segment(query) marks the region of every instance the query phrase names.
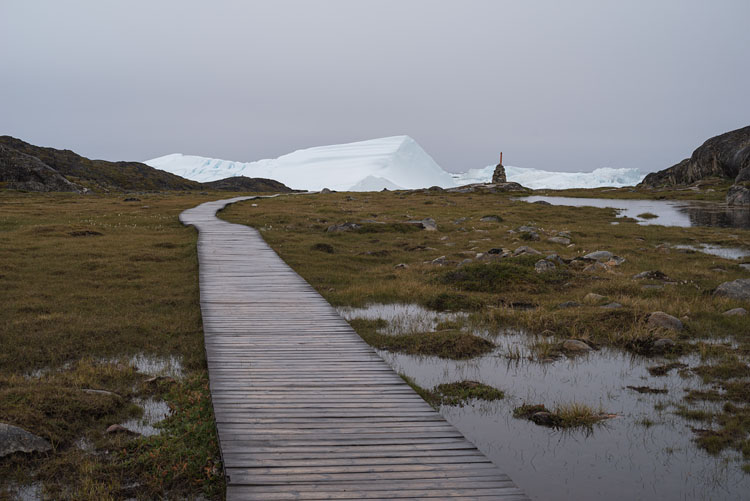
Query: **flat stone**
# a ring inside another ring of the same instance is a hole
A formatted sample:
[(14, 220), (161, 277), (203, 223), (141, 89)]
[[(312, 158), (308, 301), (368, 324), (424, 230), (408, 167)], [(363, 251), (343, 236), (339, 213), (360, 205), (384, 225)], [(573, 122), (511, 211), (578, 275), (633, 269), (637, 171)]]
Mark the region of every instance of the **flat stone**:
[(683, 323), (677, 317), (658, 311), (650, 314), (647, 323), (650, 328), (661, 328), (678, 331), (683, 329)]
[(580, 303), (573, 301), (567, 301), (557, 305), (557, 307), (562, 309), (569, 308), (580, 307), (581, 305)]
[(750, 300), (750, 279), (739, 279), (729, 282), (725, 282), (718, 286), (714, 294), (718, 296), (741, 300)]
[(738, 307), (740, 308), (736, 308), (728, 310), (723, 313), (723, 315), (728, 316), (744, 316), (748, 314), (747, 310), (744, 308)]
[(626, 261), (625, 258), (623, 258), (619, 256), (611, 256), (613, 257), (605, 262), (609, 266), (618, 266), (622, 264)]
[(563, 245), (568, 245), (572, 242), (569, 238), (557, 236), (556, 237), (552, 237), (547, 239), (547, 241), (553, 243)]
[(538, 273), (543, 273), (552, 271), (556, 269), (556, 267), (554, 263), (545, 259), (541, 259), (535, 263), (535, 271)]
[(614, 309), (621, 308), (623, 305), (617, 302), (612, 302), (602, 306), (602, 308)]
[(51, 444), (46, 440), (23, 429), (15, 426), (4, 423), (0, 423), (0, 458), (18, 452), (27, 453), (42, 452), (46, 452), (52, 449)]
[(487, 215), (489, 216), (484, 216), (480, 218), (481, 223), (482, 222), (501, 222), (502, 220), (499, 216), (491, 215)]
[(399, 269), (405, 269), (409, 267), (408, 264), (404, 263), (400, 263), (396, 265), (395, 264), (394, 268)]
[(594, 263), (587, 266), (582, 270), (585, 272), (592, 272), (609, 271), (609, 268), (610, 269), (608, 265), (602, 262), (598, 261)]
[(446, 256), (441, 256), (437, 258), (436, 258), (431, 261), (431, 264), (436, 265), (442, 265), (446, 264), (447, 260), (446, 261)]
[(554, 263), (559, 266), (563, 266), (566, 262), (557, 254), (549, 254), (545, 259)]
[(411, 224), (416, 226), (427, 231), (437, 231), (438, 227), (434, 219), (430, 218), (426, 218), (422, 220), (411, 220), (406, 222), (406, 224)]
[(525, 246), (520, 246), (513, 252), (513, 256), (526, 255), (541, 255), (542, 253), (531, 247)]
[(137, 434), (137, 433), (119, 424), (113, 424), (107, 428), (105, 433), (110, 434), (124, 433), (125, 434)]
[(607, 261), (613, 258), (613, 253), (606, 251), (595, 251), (584, 256), (584, 258), (593, 260), (602, 261)]
[(609, 301), (609, 299), (605, 296), (594, 293), (588, 293), (583, 299), (584, 304), (594, 305), (601, 304)]
[(579, 340), (570, 339), (563, 342), (562, 347), (565, 350), (571, 352), (585, 352), (593, 350), (589, 345), (584, 342)]

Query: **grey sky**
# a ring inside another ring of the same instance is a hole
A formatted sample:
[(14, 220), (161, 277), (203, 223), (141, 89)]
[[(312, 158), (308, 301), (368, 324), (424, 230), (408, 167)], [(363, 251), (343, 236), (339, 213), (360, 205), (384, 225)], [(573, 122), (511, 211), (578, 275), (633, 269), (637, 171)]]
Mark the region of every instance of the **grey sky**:
[(589, 170), (605, 166), (659, 170), (679, 161), (710, 136), (750, 124), (750, 0), (653, 0), (443, 1), (429, 0), (325, 1), (49, 0), (0, 0), (0, 132), (37, 144), (72, 149), (87, 156), (115, 160), (142, 160), (174, 152), (245, 161), (277, 156), (299, 148), (401, 134), (412, 135), (446, 170), (459, 171), (492, 164), (502, 149), (506, 164), (552, 170)]

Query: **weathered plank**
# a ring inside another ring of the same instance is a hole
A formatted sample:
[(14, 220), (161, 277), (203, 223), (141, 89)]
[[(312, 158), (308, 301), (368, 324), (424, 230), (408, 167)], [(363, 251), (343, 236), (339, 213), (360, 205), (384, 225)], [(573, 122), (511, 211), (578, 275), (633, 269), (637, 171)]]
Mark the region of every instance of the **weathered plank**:
[(227, 205), (253, 196), (206, 203), (181, 213), (180, 220), (199, 229), (200, 292), (209, 375), (220, 445), (228, 481), (227, 499), (430, 499), (525, 500), (525, 495), (457, 430), (431, 408), (370, 348), (317, 292), (279, 258), (254, 229), (221, 221), (214, 215)]

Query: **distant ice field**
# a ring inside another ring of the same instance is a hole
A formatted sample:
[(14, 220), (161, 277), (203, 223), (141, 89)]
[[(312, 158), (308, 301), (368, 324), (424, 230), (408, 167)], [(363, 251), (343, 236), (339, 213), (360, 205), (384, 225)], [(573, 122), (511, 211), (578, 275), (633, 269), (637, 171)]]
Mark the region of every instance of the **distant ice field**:
[[(442, 169), (416, 141), (408, 136), (394, 136), (358, 142), (302, 149), (274, 159), (266, 159), (249, 162), (237, 162), (176, 153), (144, 161), (147, 165), (196, 181), (205, 182), (237, 176), (258, 177), (277, 180), (292, 188), (316, 191), (325, 188), (338, 191), (371, 191), (424, 188), (434, 186), (446, 188), (491, 181), (494, 166), (470, 170), (464, 173), (452, 174)], [(644, 176), (636, 169), (599, 168), (589, 173), (577, 173), (555, 172), (507, 166), (506, 171), (507, 179), (535, 189), (594, 188), (604, 186), (619, 187), (638, 184)]]

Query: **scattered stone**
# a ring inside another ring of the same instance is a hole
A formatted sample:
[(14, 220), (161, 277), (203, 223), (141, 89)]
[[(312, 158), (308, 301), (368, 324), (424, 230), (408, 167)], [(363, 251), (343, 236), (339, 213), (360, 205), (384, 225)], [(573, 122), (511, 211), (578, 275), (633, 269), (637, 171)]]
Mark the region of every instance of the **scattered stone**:
[(657, 280), (662, 281), (672, 281), (667, 275), (662, 272), (658, 270), (649, 270), (651, 271), (645, 271), (637, 274), (632, 277), (634, 279)]
[(557, 233), (558, 238), (559, 237), (564, 237), (562, 238), (572, 239), (572, 235), (570, 232), (566, 231), (561, 231)]
[(582, 270), (585, 272), (592, 272), (609, 271), (609, 268), (610, 269), (608, 265), (602, 262), (597, 261), (587, 266)]
[(404, 263), (400, 263), (396, 265), (395, 264), (394, 268), (399, 269), (405, 269), (409, 267), (408, 264)]
[(563, 245), (568, 245), (572, 242), (569, 238), (557, 236), (556, 237), (552, 237), (547, 239), (547, 241), (553, 243)]
[(632, 390), (633, 390), (639, 393), (646, 394), (667, 394), (669, 390), (663, 389), (652, 388), (647, 386), (629, 386), (625, 387)]
[(648, 326), (652, 328), (660, 328), (679, 331), (683, 329), (683, 324), (677, 317), (658, 311), (650, 314), (647, 321)]
[(623, 258), (619, 256), (612, 256), (612, 258), (604, 263), (607, 265), (611, 267), (616, 266), (618, 266), (622, 264), (626, 261), (625, 258)]
[(557, 254), (552, 254), (548, 255), (545, 259), (552, 262), (557, 265), (561, 266), (565, 265), (565, 261)]
[(539, 231), (538, 228), (530, 226), (524, 225), (519, 227), (518, 227), (516, 231), (520, 233), (536, 233)]
[(454, 221), (453, 220), (453, 224), (459, 225), (468, 220), (468, 218), (466, 217), (461, 217)]
[(588, 293), (583, 299), (583, 303), (590, 305), (596, 305), (608, 302), (610, 298), (594, 293)]
[(612, 259), (614, 255), (608, 251), (595, 251), (584, 256), (585, 259), (600, 261), (608, 261)]
[(744, 308), (738, 307), (740, 308), (736, 308), (728, 310), (723, 313), (723, 315), (728, 316), (744, 316), (748, 314), (747, 310)]
[(541, 259), (535, 263), (535, 269), (536, 273), (544, 273), (552, 271), (556, 269), (556, 267), (554, 263), (545, 259)]
[(502, 222), (502, 218), (498, 216), (494, 215), (488, 215), (480, 218), (481, 223), (482, 222)]
[(326, 232), (332, 233), (339, 232), (343, 232), (356, 230), (362, 227), (358, 224), (350, 222), (347, 222), (339, 225), (332, 225), (327, 228)]
[(134, 202), (141, 201), (139, 198), (133, 197), (129, 197), (122, 200), (125, 202)]
[(750, 279), (738, 279), (733, 281), (725, 282), (718, 286), (714, 294), (718, 296), (741, 300), (750, 300)]
[(447, 263), (446, 256), (441, 256), (437, 258), (436, 258), (431, 261), (431, 264), (436, 265), (443, 265)]
[(531, 247), (525, 246), (520, 246), (513, 252), (513, 256), (526, 255), (541, 255), (542, 253)]
[(105, 433), (110, 434), (119, 434), (119, 433), (136, 435), (139, 434), (119, 424), (113, 424), (106, 429)]
[(582, 341), (573, 339), (569, 339), (564, 341), (562, 345), (562, 349), (566, 351), (573, 352), (587, 352), (593, 349), (586, 343)]
[(543, 200), (539, 200), (532, 203), (540, 205), (550, 206), (552, 205), (551, 203)]
[(0, 458), (18, 452), (26, 453), (43, 452), (51, 451), (52, 447), (48, 441), (21, 428), (4, 423), (0, 423)]
[(427, 231), (437, 231), (437, 225), (434, 219), (430, 218), (426, 218), (422, 220), (411, 220), (406, 222), (406, 224), (410, 224), (415, 225)]
[(621, 308), (623, 305), (617, 302), (612, 302), (601, 306), (602, 308), (615, 309)]
[(521, 238), (525, 240), (539, 241), (541, 238), (538, 233), (534, 232), (522, 232), (521, 234)]
[(659, 353), (669, 351), (673, 349), (676, 345), (675, 341), (671, 339), (667, 338), (660, 338), (655, 341), (652, 346), (652, 350)]
[(573, 301), (567, 301), (557, 305), (557, 308), (563, 309), (568, 308), (580, 307), (581, 305), (580, 303)]

